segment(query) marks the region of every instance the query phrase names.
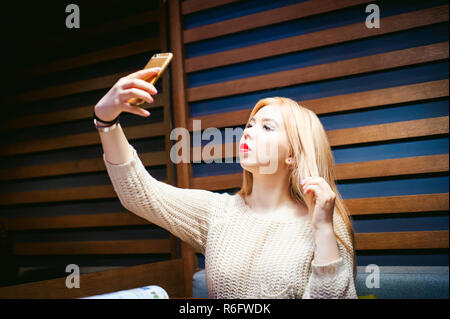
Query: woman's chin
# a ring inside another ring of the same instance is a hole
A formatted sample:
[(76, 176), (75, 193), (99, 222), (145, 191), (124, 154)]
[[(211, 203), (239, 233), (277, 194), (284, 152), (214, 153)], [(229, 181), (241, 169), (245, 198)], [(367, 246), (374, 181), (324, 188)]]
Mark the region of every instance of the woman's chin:
[(250, 158), (242, 156), (240, 156), (240, 164), (242, 168), (248, 171), (253, 173), (254, 171), (256, 172), (261, 165), (260, 163), (256, 162), (254, 158)]

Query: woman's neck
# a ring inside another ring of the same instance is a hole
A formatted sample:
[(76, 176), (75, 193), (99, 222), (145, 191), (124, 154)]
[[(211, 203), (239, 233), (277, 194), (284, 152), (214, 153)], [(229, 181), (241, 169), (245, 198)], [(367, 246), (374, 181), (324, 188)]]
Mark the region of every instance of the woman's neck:
[(253, 177), (252, 193), (245, 198), (247, 205), (255, 212), (266, 214), (266, 213), (283, 212), (283, 214), (293, 214), (293, 210), (297, 210), (299, 205), (291, 198), (290, 192), (289, 177), (287, 174), (282, 175), (264, 174), (258, 175), (254, 174)]

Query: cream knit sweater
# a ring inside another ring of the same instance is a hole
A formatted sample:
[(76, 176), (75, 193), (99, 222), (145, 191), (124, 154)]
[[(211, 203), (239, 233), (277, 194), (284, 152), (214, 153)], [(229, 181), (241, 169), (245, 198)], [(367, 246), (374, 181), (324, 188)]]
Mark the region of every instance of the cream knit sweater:
[[(200, 189), (183, 189), (159, 181), (150, 175), (141, 162), (134, 147), (130, 145), (134, 156), (130, 162), (116, 165), (108, 162), (103, 153), (103, 158), (111, 181), (121, 203), (127, 210), (165, 229), (193, 247), (205, 256), (205, 270), (209, 298), (357, 298), (355, 289), (352, 257), (337, 240), (341, 258), (328, 264), (318, 266), (314, 262), (314, 239), (312, 226), (308, 220), (264, 216), (251, 211), (239, 194), (218, 193)], [(341, 220), (334, 213), (334, 229), (351, 246), (349, 237)]]

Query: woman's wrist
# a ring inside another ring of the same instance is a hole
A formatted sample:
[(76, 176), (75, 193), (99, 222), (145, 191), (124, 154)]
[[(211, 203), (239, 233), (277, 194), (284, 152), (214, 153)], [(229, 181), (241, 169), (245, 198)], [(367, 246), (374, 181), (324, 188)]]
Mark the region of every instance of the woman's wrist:
[(313, 226), (315, 232), (318, 233), (327, 234), (334, 233), (333, 226), (333, 224), (331, 223), (319, 223)]
[[(114, 122), (116, 122), (117, 121), (120, 114), (111, 119), (107, 116), (106, 116), (100, 112), (98, 108), (94, 108), (94, 113), (93, 111), (94, 116), (97, 120), (97, 122), (103, 126), (106, 126), (114, 124)], [(109, 122), (111, 123), (106, 123)]]

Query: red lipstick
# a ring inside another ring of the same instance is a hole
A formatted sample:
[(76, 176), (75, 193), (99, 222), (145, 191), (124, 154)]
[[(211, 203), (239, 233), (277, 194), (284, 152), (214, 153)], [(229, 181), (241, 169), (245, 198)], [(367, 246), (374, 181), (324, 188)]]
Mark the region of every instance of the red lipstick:
[(240, 152), (247, 152), (251, 150), (246, 143), (242, 143), (240, 146)]

